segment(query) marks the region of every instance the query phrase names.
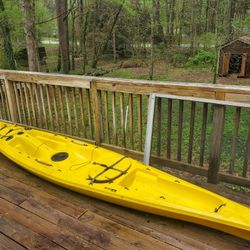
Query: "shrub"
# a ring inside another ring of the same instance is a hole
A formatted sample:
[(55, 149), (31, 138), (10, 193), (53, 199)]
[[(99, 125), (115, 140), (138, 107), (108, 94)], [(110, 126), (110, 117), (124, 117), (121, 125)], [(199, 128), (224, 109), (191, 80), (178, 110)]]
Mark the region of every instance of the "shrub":
[(215, 53), (211, 52), (212, 51), (199, 50), (196, 55), (192, 56), (194, 57), (189, 57), (188, 61), (187, 62), (187, 66), (206, 66), (213, 65), (215, 61)]

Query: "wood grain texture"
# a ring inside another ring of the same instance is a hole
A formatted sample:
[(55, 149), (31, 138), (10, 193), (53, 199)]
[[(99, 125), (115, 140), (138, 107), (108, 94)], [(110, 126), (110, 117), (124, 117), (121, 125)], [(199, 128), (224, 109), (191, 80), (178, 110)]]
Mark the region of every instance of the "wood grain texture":
[(129, 131), (130, 145), (133, 150), (134, 148), (134, 116), (133, 99), (133, 94), (129, 94), (128, 99), (129, 121)]
[(179, 102), (179, 106), (178, 123), (178, 141), (177, 156), (177, 160), (180, 161), (181, 161), (182, 155), (182, 149), (183, 133), (183, 116), (184, 102), (185, 101), (181, 100)]
[(104, 97), (105, 113), (105, 119), (106, 133), (107, 141), (110, 145), (111, 143), (110, 127), (110, 123), (109, 108), (109, 95), (107, 91), (105, 91)]
[(234, 129), (232, 145), (231, 150), (231, 156), (229, 168), (229, 172), (231, 175), (234, 171), (234, 169), (236, 154), (236, 150), (238, 139), (238, 133), (240, 122), (240, 118), (241, 108), (239, 107), (238, 106), (235, 110), (234, 125)]
[(247, 174), (249, 169), (249, 165), (250, 149), (250, 124), (249, 127), (248, 134), (246, 142), (244, 157), (243, 170), (243, 177), (247, 177)]
[(17, 102), (15, 96), (14, 88), (13, 84), (15, 84), (9, 80), (6, 77), (4, 80), (5, 85), (6, 95), (8, 102), (8, 106), (10, 114), (10, 117), (13, 122), (17, 122), (18, 121), (18, 117)]
[(112, 128), (113, 132), (113, 136), (112, 143), (115, 145), (119, 144), (118, 143), (117, 127), (117, 121), (116, 106), (116, 93), (114, 92), (112, 92), (112, 123), (113, 127)]
[(173, 101), (172, 99), (168, 99), (168, 109), (167, 126), (167, 151), (166, 156), (169, 160), (171, 157), (171, 146), (172, 130), (172, 119)]
[(200, 166), (203, 166), (204, 164), (205, 147), (206, 141), (207, 122), (208, 112), (208, 104), (206, 103), (203, 104), (202, 122), (201, 132), (200, 145)]
[(120, 93), (120, 116), (121, 126), (121, 130), (122, 144), (125, 149), (126, 147), (126, 138), (125, 123), (125, 117), (124, 102), (124, 93)]
[(98, 92), (96, 87), (96, 83), (94, 82), (95, 81), (91, 82), (91, 93), (93, 108), (94, 117), (95, 131), (95, 140), (97, 145), (100, 145), (102, 136), (101, 125), (100, 107), (99, 104)]
[(142, 130), (143, 126), (142, 121), (142, 95), (138, 95), (138, 136), (139, 150), (142, 151), (143, 151), (143, 147), (142, 134)]
[(196, 104), (195, 102), (191, 102), (191, 106), (190, 119), (189, 134), (189, 138), (188, 153), (187, 159), (188, 163), (191, 163), (192, 161), (193, 149), (194, 137), (195, 121), (195, 114)]
[(225, 107), (221, 105), (214, 105), (213, 116), (213, 120), (212, 137), (210, 147), (209, 165), (208, 174), (208, 182), (216, 184), (219, 180), (219, 175), (218, 175), (220, 164), (220, 158), (222, 145), (223, 135), (225, 116)]

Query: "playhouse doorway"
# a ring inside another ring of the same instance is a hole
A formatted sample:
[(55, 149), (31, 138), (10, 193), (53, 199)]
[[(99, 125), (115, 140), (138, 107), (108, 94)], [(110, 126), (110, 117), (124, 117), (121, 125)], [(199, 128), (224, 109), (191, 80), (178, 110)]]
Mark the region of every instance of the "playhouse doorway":
[(229, 74), (240, 73), (241, 69), (242, 61), (242, 54), (231, 54), (230, 60), (229, 63), (229, 72), (228, 72)]

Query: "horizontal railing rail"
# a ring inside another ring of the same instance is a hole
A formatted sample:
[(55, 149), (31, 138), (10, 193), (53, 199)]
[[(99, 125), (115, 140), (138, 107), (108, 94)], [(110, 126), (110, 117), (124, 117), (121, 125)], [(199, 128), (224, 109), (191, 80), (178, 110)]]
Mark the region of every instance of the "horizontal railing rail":
[(148, 97), (150, 93), (157, 93), (165, 95), (164, 99), (159, 95), (156, 100), (153, 130), (151, 163), (182, 170), (208, 177), (208, 182), (217, 183), (219, 180), (250, 187), (249, 169), (250, 133), (250, 87), (245, 86), (217, 85), (202, 83), (183, 83), (134, 80), (53, 74), (0, 70), (0, 119), (19, 123), (86, 139), (135, 158), (142, 160), (144, 147), (147, 121)]

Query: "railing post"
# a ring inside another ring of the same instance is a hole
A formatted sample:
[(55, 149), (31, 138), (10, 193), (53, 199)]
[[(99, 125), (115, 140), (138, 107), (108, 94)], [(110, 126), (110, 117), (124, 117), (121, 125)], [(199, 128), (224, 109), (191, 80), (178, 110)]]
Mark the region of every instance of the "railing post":
[(18, 117), (17, 104), (14, 89), (13, 82), (9, 80), (5, 77), (4, 76), (4, 81), (6, 93), (7, 100), (10, 114), (10, 118), (12, 122), (18, 122)]
[(210, 183), (217, 184), (219, 181), (219, 174), (218, 176), (219, 170), (221, 154), (221, 151), (223, 139), (224, 122), (225, 118), (225, 106), (216, 104), (214, 106), (213, 115), (212, 136), (211, 140), (210, 149), (209, 162), (208, 177), (207, 181)]
[(99, 106), (98, 99), (98, 92), (96, 84), (96, 82), (92, 80), (90, 83), (90, 89), (92, 101), (93, 106), (94, 118), (95, 136), (96, 145), (100, 145), (101, 143), (101, 118)]

